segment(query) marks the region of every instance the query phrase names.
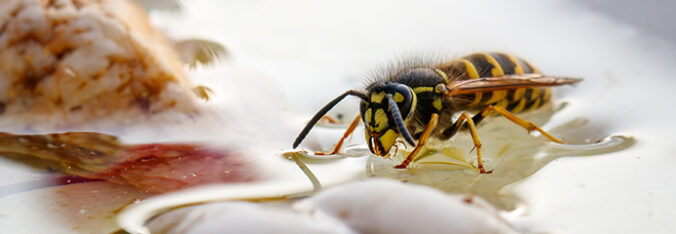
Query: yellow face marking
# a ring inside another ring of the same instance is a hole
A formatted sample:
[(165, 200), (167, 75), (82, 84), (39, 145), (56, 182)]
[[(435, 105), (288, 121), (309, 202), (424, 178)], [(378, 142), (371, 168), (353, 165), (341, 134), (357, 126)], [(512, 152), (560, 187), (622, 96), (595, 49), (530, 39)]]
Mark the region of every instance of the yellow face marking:
[(386, 94), (385, 92), (379, 92), (377, 93), (373, 93), (371, 94), (371, 98), (370, 102), (375, 103), (382, 103), (382, 101), (384, 98)]
[(427, 92), (432, 92), (434, 91), (434, 87), (417, 87), (412, 90), (416, 93)]
[(519, 102), (519, 104), (511, 110), (510, 111), (514, 113), (518, 113), (522, 111), (526, 103), (526, 99), (521, 99)]
[(433, 102), (433, 107), (434, 105), (435, 109), (440, 110), (442, 109), (442, 102), (441, 98), (436, 98)]
[(480, 53), (486, 58), (487, 62), (488, 62), (494, 66), (494, 67), (491, 71), (492, 76), (495, 77), (503, 76), (504, 74), (504, 72), (502, 68), (495, 58), (487, 53)]
[(516, 89), (513, 94), (513, 99), (511, 100), (515, 101), (521, 99), (525, 93), (526, 89), (527, 88), (518, 88), (520, 89)]
[(497, 102), (504, 99), (507, 95), (508, 91), (506, 90), (503, 90), (499, 91), (493, 91), (492, 94), (491, 99), (484, 103), (488, 104)]
[(403, 95), (399, 93), (395, 93), (394, 98), (393, 96), (394, 101), (398, 103), (404, 101), (404, 99), (405, 99)]
[(364, 113), (364, 122), (367, 123), (371, 120), (372, 114), (372, 110), (371, 108), (367, 108)]
[(374, 133), (375, 132), (380, 132), (384, 130), (388, 125), (388, 117), (383, 109), (377, 109), (375, 115), (375, 126), (373, 126)]
[(479, 78), (479, 75), (476, 69), (476, 68), (469, 60), (465, 59), (463, 59), (459, 60), (465, 64), (467, 74), (470, 79), (475, 79)]
[(510, 61), (515, 64), (514, 71), (516, 72), (514, 73), (520, 75), (524, 74), (524, 72), (523, 68), (520, 63), (516, 58), (511, 55), (506, 54)]
[[(414, 112), (417, 105), (417, 95), (415, 93), (412, 95), (412, 99), (411, 106), (409, 112), (407, 116), (407, 119), (411, 119), (408, 117), (412, 116), (413, 111)], [(410, 90), (410, 87), (409, 88)]]
[(364, 133), (365, 139), (366, 141), (368, 146), (370, 147), (368, 148), (372, 148), (371, 135), (369, 134), (369, 130), (365, 129), (365, 135)]
[(388, 129), (384, 134), (380, 136), (377, 140), (383, 147), (381, 156), (384, 156), (394, 144), (398, 135), (393, 129)]
[(530, 100), (535, 100), (533, 99), (539, 98), (540, 94), (542, 90), (543, 89), (536, 88), (538, 89), (532, 89), (532, 96), (531, 94)]
[(369, 143), (370, 139), (370, 137), (369, 130), (365, 128), (364, 136), (365, 136), (367, 143)]

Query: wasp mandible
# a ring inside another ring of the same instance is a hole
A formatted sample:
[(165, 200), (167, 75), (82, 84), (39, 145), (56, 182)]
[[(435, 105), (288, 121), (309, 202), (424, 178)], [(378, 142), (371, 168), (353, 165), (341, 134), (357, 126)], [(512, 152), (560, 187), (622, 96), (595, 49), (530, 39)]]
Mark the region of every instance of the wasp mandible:
[(577, 83), (583, 80), (577, 78), (557, 77), (540, 74), (538, 70), (523, 59), (505, 53), (475, 53), (461, 58), (434, 65), (414, 65), (393, 70), (384, 77), (380, 77), (367, 86), (364, 91), (349, 90), (334, 99), (317, 112), (300, 133), (293, 144), (294, 149), (298, 146), (317, 122), (332, 108), (348, 95), (360, 98), (360, 114), (356, 116), (331, 153), (317, 152), (317, 154), (336, 154), (347, 137), (354, 131), (360, 120), (364, 122), (366, 140), (370, 151), (374, 154), (386, 157), (398, 138), (415, 147), (409, 154), (396, 168), (406, 168), (432, 136), (443, 140), (451, 138), (457, 131), (466, 127), (471, 134), (477, 154), (477, 167), (481, 173), (491, 173), (484, 168), (481, 156), (481, 141), (477, 134), (476, 125), (494, 111), (530, 132), (537, 131), (552, 141), (559, 143), (564, 143), (534, 124), (515, 115), (542, 107), (546, 103), (551, 101), (551, 91), (549, 87)]

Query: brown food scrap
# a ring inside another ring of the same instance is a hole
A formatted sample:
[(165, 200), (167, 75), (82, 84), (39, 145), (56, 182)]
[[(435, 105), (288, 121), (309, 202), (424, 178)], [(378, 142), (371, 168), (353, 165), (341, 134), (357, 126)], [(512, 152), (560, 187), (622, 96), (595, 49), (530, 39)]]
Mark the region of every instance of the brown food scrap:
[[(34, 124), (65, 126), (107, 119), (126, 124), (132, 118), (169, 110), (191, 115), (198, 114), (198, 98), (184, 71), (184, 64), (172, 42), (162, 33), (154, 29), (148, 19), (146, 12), (133, 0), (8, 0), (0, 2), (0, 13), (3, 17), (0, 27), (0, 76), (7, 85), (0, 85), (0, 98), (3, 102), (2, 113), (16, 117), (11, 119)], [(144, 98), (138, 106), (137, 99), (140, 95)]]

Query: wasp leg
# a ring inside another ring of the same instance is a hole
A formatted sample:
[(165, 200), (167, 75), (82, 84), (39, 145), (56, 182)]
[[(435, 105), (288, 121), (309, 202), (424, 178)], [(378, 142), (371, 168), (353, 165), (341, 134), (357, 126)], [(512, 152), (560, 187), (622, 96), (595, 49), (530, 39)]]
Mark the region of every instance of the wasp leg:
[[(477, 166), (481, 174), (489, 174), (493, 171), (486, 171), (483, 162), (481, 154), (481, 150), (482, 144), (478, 136), (475, 123), (474, 118), (470, 116), (467, 112), (462, 112), (460, 116), (450, 128), (443, 132), (450, 131), (457, 132), (457, 129), (459, 129), (465, 121), (469, 128), (474, 144), (473, 150), (476, 149), (477, 155)], [(486, 108), (473, 117), (482, 116), (476, 119), (480, 122), (485, 116), (485, 114), (482, 115), (482, 113), (490, 111), (490, 109)]]
[(328, 115), (323, 115), (325, 116), (321, 117), (322, 120), (326, 120), (328, 122), (332, 124), (336, 124), (340, 122), (339, 121)]
[[(447, 129), (443, 131), (440, 137), (442, 139), (448, 139), (455, 135), (460, 128), (462, 123), (457, 121)], [(491, 109), (492, 109), (492, 106), (487, 106), (478, 113), (476, 114), (471, 118), (475, 125), (477, 125), (489, 114)]]
[(474, 142), (475, 146), (473, 147), (477, 149), (478, 167), (481, 173), (489, 173), (493, 171), (486, 172), (483, 166), (480, 150), (481, 144), (480, 140), (476, 134), (475, 126), (489, 114), (493, 110), (497, 111), (504, 116), (504, 117), (518, 125), (527, 129), (529, 133), (534, 130), (539, 132), (551, 140), (558, 143), (562, 143), (564, 142), (554, 137), (531, 122), (525, 120), (518, 117), (501, 107), (489, 105), (471, 118), (470, 119), (467, 113), (463, 112), (456, 122), (450, 127), (442, 132), (441, 139), (447, 139), (451, 137), (459, 130), (462, 125), (462, 120), (467, 120)]
[(395, 167), (395, 168), (402, 169), (407, 167), (408, 165), (415, 157), (426, 143), (429, 138), (429, 137), (432, 132), (436, 127), (438, 122), (439, 115), (435, 113), (433, 113), (430, 120), (421, 135), (419, 139), (417, 144), (414, 149), (406, 158), (402, 163), (396, 166)]
[(352, 133), (360, 121), (360, 115), (357, 115), (351, 123), (347, 129), (342, 137), (334, 147), (333, 152), (332, 150), (330, 153), (322, 152), (319, 151), (314, 153), (317, 155), (330, 155), (337, 154), (343, 144), (345, 139), (352, 134)]
[(557, 143), (564, 144), (564, 142), (553, 136), (539, 127), (533, 123), (529, 121), (520, 118), (516, 116), (502, 107), (498, 106), (489, 106), (486, 108), (489, 108), (494, 110), (498, 112), (503, 116), (514, 123), (526, 129), (529, 133), (534, 130), (539, 132), (546, 137), (552, 141)]

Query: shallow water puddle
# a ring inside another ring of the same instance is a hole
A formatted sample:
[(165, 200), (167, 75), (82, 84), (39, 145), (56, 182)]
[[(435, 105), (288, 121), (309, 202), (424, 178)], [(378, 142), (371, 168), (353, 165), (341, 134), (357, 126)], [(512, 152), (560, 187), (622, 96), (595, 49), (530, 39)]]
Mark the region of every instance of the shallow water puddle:
[[(509, 185), (522, 180), (535, 173), (552, 161), (562, 157), (571, 156), (575, 157), (600, 155), (625, 149), (633, 145), (635, 140), (631, 136), (615, 135), (610, 136), (590, 135), (586, 129), (590, 128), (589, 121), (583, 118), (578, 118), (553, 128), (548, 132), (570, 143), (562, 144), (550, 142), (542, 135), (529, 135), (524, 129), (496, 115), (479, 124), (479, 136), (483, 144), (482, 148), (484, 163), (492, 173), (481, 175), (476, 167), (476, 154), (471, 137), (467, 131), (462, 132), (447, 141), (432, 139), (407, 169), (394, 169), (412, 150), (401, 143), (390, 159), (369, 154), (365, 145), (360, 142), (363, 136), (356, 134), (347, 139), (348, 146), (337, 155), (317, 155), (301, 153), (303, 161), (311, 165), (318, 163), (329, 163), (342, 157), (356, 157), (369, 155), (366, 170), (366, 176), (394, 178), (403, 181), (427, 185), (451, 193), (459, 193), (477, 195), (487, 200), (500, 209), (510, 211), (525, 204), (508, 189)], [(319, 138), (319, 143), (306, 145), (321, 151), (330, 151), (344, 129), (335, 130), (336, 127), (345, 125), (324, 123), (317, 126), (317, 132), (314, 136)], [(537, 111), (526, 113), (523, 117), (538, 124), (544, 124), (553, 113), (552, 105), (548, 105)], [(561, 111), (568, 103), (562, 103), (556, 111)]]

